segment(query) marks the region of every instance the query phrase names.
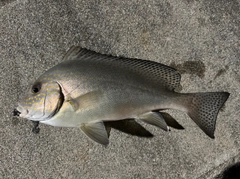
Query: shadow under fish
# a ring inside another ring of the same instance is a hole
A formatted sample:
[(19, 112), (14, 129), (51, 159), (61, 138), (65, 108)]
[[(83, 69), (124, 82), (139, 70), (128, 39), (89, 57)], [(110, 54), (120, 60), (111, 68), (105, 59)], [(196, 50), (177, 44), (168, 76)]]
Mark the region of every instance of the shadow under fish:
[[(108, 134), (108, 136), (110, 136), (111, 128), (115, 129), (124, 133), (134, 136), (149, 138), (155, 137), (154, 136), (154, 135), (141, 125), (133, 119), (124, 119), (126, 120), (112, 121), (104, 122), (104, 124)], [(182, 130), (185, 128), (177, 122), (172, 116), (167, 113), (163, 112), (161, 112), (161, 114), (166, 122), (168, 126), (169, 126), (175, 129)], [(32, 129), (32, 132), (36, 134), (38, 134), (40, 131), (39, 125), (39, 121), (32, 121), (34, 126)], [(170, 131), (170, 128), (169, 129)]]

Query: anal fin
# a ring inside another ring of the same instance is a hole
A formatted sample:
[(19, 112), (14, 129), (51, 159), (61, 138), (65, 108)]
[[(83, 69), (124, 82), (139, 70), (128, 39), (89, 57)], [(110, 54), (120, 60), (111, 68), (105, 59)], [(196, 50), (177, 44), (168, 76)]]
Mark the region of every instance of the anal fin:
[(139, 116), (138, 115), (138, 119), (142, 120), (144, 122), (158, 127), (166, 131), (170, 131), (170, 129), (167, 124), (162, 115), (160, 114), (162, 113), (156, 112), (148, 112), (143, 114)]
[(101, 144), (103, 145), (107, 145), (109, 142), (108, 136), (104, 123), (101, 121), (97, 121), (99, 122), (90, 123), (86, 123), (81, 125), (80, 128), (87, 136), (96, 142)]
[(172, 116), (167, 113), (163, 112), (158, 112), (160, 113), (161, 113), (161, 114), (168, 126), (172, 127), (173, 128), (181, 130), (185, 128), (175, 120)]

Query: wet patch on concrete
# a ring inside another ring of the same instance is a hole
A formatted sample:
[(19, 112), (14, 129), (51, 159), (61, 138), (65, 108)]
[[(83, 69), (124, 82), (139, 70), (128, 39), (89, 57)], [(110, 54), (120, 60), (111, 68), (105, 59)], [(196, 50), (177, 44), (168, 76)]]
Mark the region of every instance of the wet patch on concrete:
[(13, 126), (17, 126), (19, 123), (20, 122), (18, 118), (14, 117), (13, 117), (11, 121)]
[(225, 66), (225, 68), (218, 70), (217, 74), (215, 75), (214, 80), (221, 76), (222, 75), (226, 73), (226, 71), (230, 68), (227, 66)]
[(170, 64), (170, 66), (178, 70), (180, 74), (185, 74), (196, 75), (201, 78), (203, 78), (206, 70), (204, 63), (201, 61), (187, 61), (181, 64), (177, 64), (174, 62)]

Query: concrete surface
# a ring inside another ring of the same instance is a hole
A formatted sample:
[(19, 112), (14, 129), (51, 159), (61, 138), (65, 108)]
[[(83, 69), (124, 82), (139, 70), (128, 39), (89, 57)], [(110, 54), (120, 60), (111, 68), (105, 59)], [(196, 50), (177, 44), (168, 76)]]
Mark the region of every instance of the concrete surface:
[(6, 5), (14, 1), (15, 0), (1, 0), (0, 3), (0, 8), (1, 8)]
[[(179, 1), (171, 0), (150, 0), (146, 1), (136, 0), (128, 1), (108, 0), (104, 1), (86, 0), (62, 0), (53, 2), (48, 0), (19, 0), (5, 2), (0, 9), (0, 117), (0, 178), (123, 178), (149, 178), (174, 179), (189, 178), (194, 179), (213, 178), (221, 173), (224, 168), (238, 162), (240, 158), (240, 125), (239, 121), (240, 111), (240, 100), (239, 96), (240, 82), (240, 51), (240, 28), (240, 1), (208, 0), (183, 0)], [(173, 130), (167, 133), (149, 125), (141, 124), (156, 137), (146, 138), (129, 135), (113, 129), (111, 133), (109, 146), (103, 147), (87, 139), (78, 129), (70, 128), (56, 128), (44, 125), (40, 125), (41, 130), (39, 134), (31, 133), (32, 125), (30, 121), (13, 118), (11, 114), (19, 98), (26, 90), (29, 84), (46, 70), (60, 62), (62, 57), (69, 47), (75, 44), (103, 53), (121, 56), (152, 60), (177, 67), (182, 74), (182, 92), (227, 91), (232, 94), (223, 109), (219, 113), (215, 135), (215, 140), (208, 138), (185, 114), (175, 111), (169, 111), (185, 128), (185, 130)]]

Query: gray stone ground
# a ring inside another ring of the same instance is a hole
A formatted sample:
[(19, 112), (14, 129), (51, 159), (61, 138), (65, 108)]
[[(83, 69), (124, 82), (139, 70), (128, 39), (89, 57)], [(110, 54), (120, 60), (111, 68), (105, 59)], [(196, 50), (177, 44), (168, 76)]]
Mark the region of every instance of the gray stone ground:
[[(109, 0), (102, 1), (86, 0), (61, 0), (53, 2), (49, 0), (11, 0), (0, 2), (0, 10), (0, 121), (0, 178), (145, 178), (177, 179), (185, 178), (198, 179), (215, 177), (228, 165), (239, 162), (240, 156), (240, 125), (239, 121), (240, 111), (240, 100), (239, 96), (240, 82), (240, 50), (240, 0), (227, 1), (221, 0), (202, 0), (198, 1), (192, 0), (150, 0), (146, 1), (136, 0), (129, 1)], [(30, 121), (14, 118), (10, 115), (19, 98), (25, 91), (30, 83), (46, 70), (60, 62), (62, 57), (69, 47), (75, 44), (103, 53), (121, 56), (152, 60), (176, 67), (182, 74), (182, 92), (227, 91), (232, 94), (223, 109), (219, 113), (215, 135), (215, 141), (209, 138), (191, 121), (187, 115), (177, 111), (169, 111), (185, 128), (185, 130), (173, 130), (167, 133), (149, 125), (141, 124), (156, 137), (150, 138), (145, 138), (129, 135), (116, 130), (111, 131), (110, 142), (109, 146), (103, 147), (87, 139), (78, 129), (70, 128), (56, 128), (40, 124), (41, 130), (39, 135), (31, 132), (32, 125)]]

